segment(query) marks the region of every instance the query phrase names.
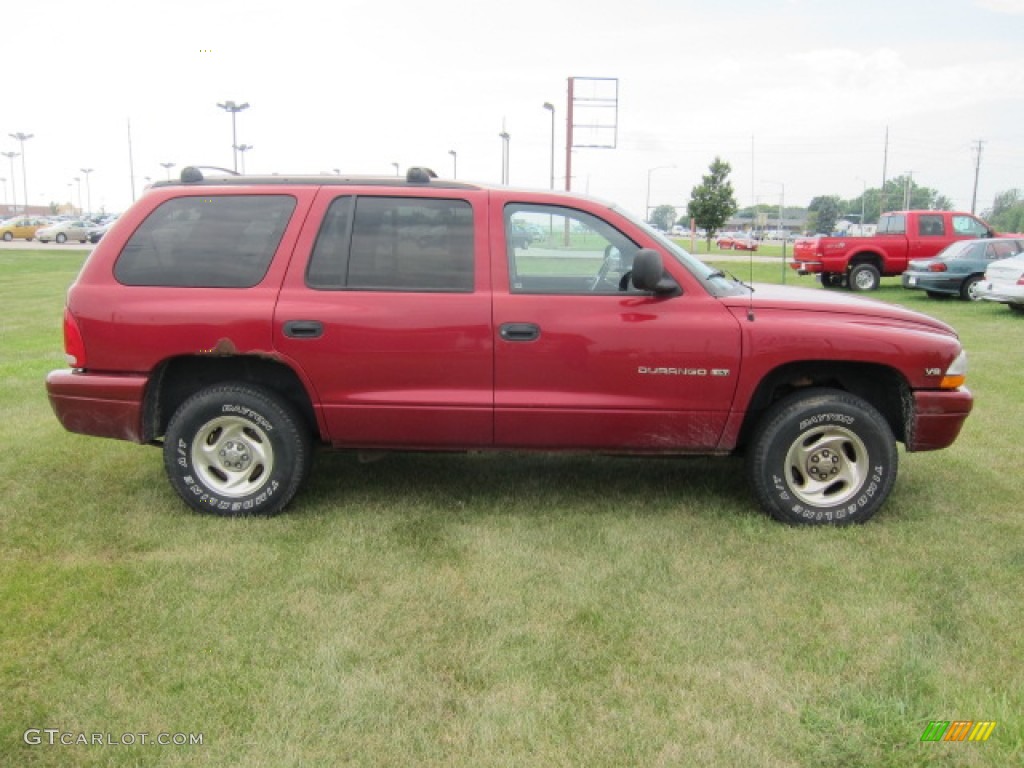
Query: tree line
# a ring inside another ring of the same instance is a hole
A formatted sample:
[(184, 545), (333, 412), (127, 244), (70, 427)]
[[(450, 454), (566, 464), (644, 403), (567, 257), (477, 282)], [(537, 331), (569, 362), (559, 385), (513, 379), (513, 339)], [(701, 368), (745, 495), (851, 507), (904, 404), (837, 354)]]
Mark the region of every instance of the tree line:
[[(785, 208), (783, 216), (807, 213), (807, 229), (812, 232), (827, 234), (833, 232), (838, 221), (844, 217), (868, 225), (876, 223), (882, 213), (895, 210), (952, 210), (954, 206), (950, 198), (934, 189), (915, 183), (911, 176), (900, 176), (887, 180), (882, 187), (865, 188), (861, 195), (848, 199), (835, 195), (823, 195), (813, 198), (807, 208)], [(675, 224), (687, 226), (692, 219), (698, 228), (705, 230), (708, 244), (734, 215), (753, 220), (762, 212), (770, 220), (779, 214), (778, 206), (760, 204), (739, 211), (730, 177), (731, 165), (716, 156), (700, 183), (693, 187), (685, 216), (678, 218), (676, 209), (669, 205), (658, 205), (649, 216), (649, 224), (667, 232)], [(1024, 195), (1017, 189), (998, 193), (991, 209), (982, 212), (981, 216), (999, 232), (1024, 232)]]

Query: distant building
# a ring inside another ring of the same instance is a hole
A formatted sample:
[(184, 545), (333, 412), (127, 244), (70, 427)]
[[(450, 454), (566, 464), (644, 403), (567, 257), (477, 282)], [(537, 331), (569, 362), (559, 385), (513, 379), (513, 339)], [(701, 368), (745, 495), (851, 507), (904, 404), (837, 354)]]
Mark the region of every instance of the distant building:
[[(22, 215), (26, 215), (23, 205), (7, 204), (0, 204), (0, 219), (4, 220)], [(29, 206), (27, 213), (30, 216), (48, 216), (53, 214), (48, 206)]]

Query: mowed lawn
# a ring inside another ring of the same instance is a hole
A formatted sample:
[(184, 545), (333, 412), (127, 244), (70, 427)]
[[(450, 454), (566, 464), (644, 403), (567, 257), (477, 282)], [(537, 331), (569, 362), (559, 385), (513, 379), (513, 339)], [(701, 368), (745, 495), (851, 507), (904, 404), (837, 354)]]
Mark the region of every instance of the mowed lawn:
[[(1010, 766), (1024, 761), (1024, 510), (1019, 449), (1024, 425), (1024, 319), (1001, 306), (930, 300), (887, 279), (877, 297), (926, 311), (955, 325), (969, 351), (976, 410), (951, 450), (901, 456), (900, 476), (888, 504), (868, 525), (843, 529), (795, 529), (776, 524), (756, 510), (737, 459), (651, 460), (554, 456), (398, 454), (368, 465), (347, 454), (319, 453), (309, 484), (283, 517), (227, 520), (187, 512), (164, 479), (159, 449), (66, 434), (50, 412), (42, 383), (47, 370), (63, 366), (61, 314), (65, 290), (82, 262), (82, 252), (4, 251), (0, 263), (0, 766), (342, 766)], [(986, 742), (921, 742), (930, 721), (996, 721)], [(725, 264), (740, 277), (779, 281), (778, 265)]]

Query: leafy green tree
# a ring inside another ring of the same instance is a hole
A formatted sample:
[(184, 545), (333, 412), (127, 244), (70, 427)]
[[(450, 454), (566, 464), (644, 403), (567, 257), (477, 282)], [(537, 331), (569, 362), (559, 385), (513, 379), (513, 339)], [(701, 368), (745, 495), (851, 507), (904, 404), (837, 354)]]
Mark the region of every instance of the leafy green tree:
[(710, 173), (703, 176), (701, 184), (693, 188), (688, 206), (688, 216), (694, 220), (697, 227), (705, 229), (709, 250), (711, 241), (722, 227), (737, 210), (732, 183), (727, 179), (732, 167), (717, 156), (709, 167)]
[(992, 208), (981, 213), (982, 217), (994, 228), (1000, 232), (1024, 232), (1024, 200), (1019, 189), (1010, 189), (996, 195)]
[(666, 231), (670, 230), (677, 217), (676, 209), (670, 205), (660, 205), (654, 209), (649, 218), (649, 223), (656, 228), (662, 231)]
[(808, 207), (809, 211), (813, 214), (813, 228), (816, 233), (830, 234), (835, 230), (835, 226), (841, 212), (840, 205), (840, 198), (836, 196), (819, 196), (812, 199)]

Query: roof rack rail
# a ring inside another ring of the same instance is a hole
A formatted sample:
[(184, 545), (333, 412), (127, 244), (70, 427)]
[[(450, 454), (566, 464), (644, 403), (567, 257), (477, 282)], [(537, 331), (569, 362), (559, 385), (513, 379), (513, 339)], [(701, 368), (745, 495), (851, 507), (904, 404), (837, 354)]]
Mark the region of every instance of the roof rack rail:
[(183, 183), (189, 183), (200, 182), (204, 180), (202, 169), (219, 171), (232, 176), (240, 176), (238, 172), (228, 169), (215, 166), (187, 166), (182, 169), (180, 178)]

